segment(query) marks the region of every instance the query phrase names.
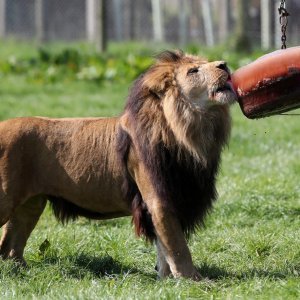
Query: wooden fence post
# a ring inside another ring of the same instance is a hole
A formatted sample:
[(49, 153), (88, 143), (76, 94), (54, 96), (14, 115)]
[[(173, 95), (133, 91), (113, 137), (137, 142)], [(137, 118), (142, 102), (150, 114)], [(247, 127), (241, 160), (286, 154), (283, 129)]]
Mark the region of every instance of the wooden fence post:
[(229, 34), (230, 16), (230, 0), (219, 0), (221, 1), (216, 4), (219, 5), (220, 16), (219, 25), (219, 39), (222, 43), (223, 42), (227, 39)]
[(105, 52), (107, 48), (107, 42), (106, 27), (106, 23), (105, 19), (106, 15), (106, 0), (99, 0), (98, 5), (98, 12), (97, 16), (98, 22), (98, 39), (96, 39), (96, 46), (99, 52)]
[(207, 46), (214, 46), (215, 42), (213, 27), (212, 19), (211, 6), (210, 0), (202, 0), (202, 14), (204, 23), (204, 27), (206, 42)]
[(88, 40), (91, 42), (94, 42), (98, 51), (103, 52), (106, 50), (107, 43), (106, 38), (105, 18), (106, 4), (106, 0), (86, 0), (86, 28)]
[(179, 15), (179, 42), (181, 46), (185, 46), (187, 43), (187, 7), (186, 0), (179, 0), (179, 10), (180, 8)]
[(274, 10), (275, 22), (274, 39), (274, 45), (276, 49), (280, 49), (282, 44), (281, 39), (281, 26), (279, 22), (279, 16), (278, 9), (280, 6), (280, 1), (276, 1), (275, 4)]
[(163, 31), (163, 25), (161, 9), (161, 1), (159, 0), (152, 0), (152, 12), (153, 28), (154, 40), (157, 41), (163, 41), (164, 38), (162, 37), (164, 36)]
[(121, 1), (123, 0), (113, 0), (114, 18), (114, 22), (116, 37), (117, 40), (120, 41), (122, 40), (122, 35), (123, 37), (122, 30), (122, 3)]
[(0, 0), (0, 38), (4, 38), (6, 33), (6, 0)]
[(137, 14), (136, 10), (137, 2), (135, 2), (139, 0), (130, 0), (129, 3), (129, 36), (130, 40), (134, 40), (136, 37), (136, 29), (135, 31), (136, 23), (136, 14)]
[(251, 42), (251, 41), (248, 35), (249, 23), (249, 15), (248, 17), (249, 9), (249, 4), (250, 4), (248, 0), (239, 0), (235, 2), (236, 6), (236, 10), (237, 18), (235, 26), (235, 38), (233, 43), (234, 49), (235, 51), (242, 52), (246, 52), (246, 53), (250, 52), (252, 47)]
[(270, 0), (261, 0), (261, 47), (266, 50), (271, 48), (271, 5)]
[(35, 14), (35, 25), (36, 39), (38, 43), (41, 43), (44, 39), (44, 32), (43, 13), (43, 0), (35, 0), (35, 8), (34, 6)]
[(93, 42), (95, 37), (95, 30), (96, 26), (95, 24), (96, 20), (95, 15), (95, 0), (86, 0), (86, 30), (87, 38), (89, 42)]

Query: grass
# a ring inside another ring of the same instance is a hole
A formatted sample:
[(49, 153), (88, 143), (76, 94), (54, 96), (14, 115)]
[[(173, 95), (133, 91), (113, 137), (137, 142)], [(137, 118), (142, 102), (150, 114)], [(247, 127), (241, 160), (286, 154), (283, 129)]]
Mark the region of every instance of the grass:
[[(247, 120), (242, 114), (238, 106), (232, 108), (233, 117), (233, 128), (230, 146), (224, 151), (222, 167), (218, 182), (219, 198), (211, 215), (207, 218), (206, 226), (190, 239), (190, 246), (196, 266), (207, 279), (198, 283), (183, 279), (157, 280), (154, 269), (155, 259), (154, 248), (135, 238), (129, 218), (97, 222), (81, 219), (64, 227), (56, 222), (48, 207), (28, 242), (25, 253), (29, 268), (20, 270), (10, 261), (0, 261), (0, 299), (7, 299), (275, 299), (300, 299), (300, 183), (300, 121), (300, 117), (276, 116), (260, 120)], [(128, 90), (128, 84), (106, 84), (99, 86), (91, 82), (68, 81), (61, 83), (42, 84), (27, 81), (26, 75), (8, 74), (0, 78), (0, 120), (17, 116), (40, 115), (57, 117), (72, 116), (111, 116), (121, 112)], [(47, 239), (50, 243), (48, 248), (39, 251), (40, 245)]]
[(118, 114), (121, 110), (122, 104), (125, 100), (129, 88), (128, 84), (114, 85), (102, 85), (101, 88), (95, 84), (89, 82), (71, 81), (46, 84), (41, 85), (29, 82), (25, 76), (8, 75), (0, 79), (0, 93), (1, 101), (0, 118), (3, 119), (20, 116), (39, 115), (43, 115), (51, 117), (76, 116), (94, 116), (105, 115), (109, 116)]

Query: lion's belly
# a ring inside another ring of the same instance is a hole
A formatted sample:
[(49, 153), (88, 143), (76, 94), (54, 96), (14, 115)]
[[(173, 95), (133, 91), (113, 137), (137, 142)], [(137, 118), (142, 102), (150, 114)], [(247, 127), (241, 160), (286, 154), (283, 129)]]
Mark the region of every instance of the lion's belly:
[(44, 190), (44, 194), (58, 196), (82, 208), (103, 214), (111, 214), (115, 213), (119, 214), (123, 213), (125, 215), (129, 214), (130, 212), (128, 204), (123, 199), (121, 188), (122, 183), (121, 178), (115, 178), (111, 173), (107, 172), (102, 174), (102, 176), (88, 174), (80, 178), (68, 176), (67, 180), (65, 176), (63, 176), (54, 183), (49, 186), (48, 183)]

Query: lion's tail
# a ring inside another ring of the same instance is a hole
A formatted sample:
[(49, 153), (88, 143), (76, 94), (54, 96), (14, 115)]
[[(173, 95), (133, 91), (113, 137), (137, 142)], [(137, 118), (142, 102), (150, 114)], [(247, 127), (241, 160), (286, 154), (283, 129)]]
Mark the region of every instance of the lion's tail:
[(152, 220), (151, 215), (148, 210), (146, 203), (143, 200), (141, 195), (139, 191), (138, 190), (132, 202), (132, 221), (135, 226), (135, 232), (137, 236), (145, 236), (148, 241), (154, 241), (156, 237)]

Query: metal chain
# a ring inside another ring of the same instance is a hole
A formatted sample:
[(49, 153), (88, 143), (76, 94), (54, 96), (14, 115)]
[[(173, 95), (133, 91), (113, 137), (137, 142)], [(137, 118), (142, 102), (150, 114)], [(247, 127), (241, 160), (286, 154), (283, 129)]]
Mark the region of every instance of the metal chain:
[[(281, 27), (282, 36), (281, 37), (282, 44), (281, 49), (286, 49), (286, 31), (288, 23), (288, 16), (291, 15), (287, 12), (286, 7), (286, 5), (285, 0), (281, 0), (280, 6), (278, 9), (280, 17), (279, 20)], [(281, 113), (277, 115), (284, 116), (299, 116), (300, 114), (296, 113)]]
[(288, 22), (288, 16), (291, 15), (287, 12), (286, 7), (286, 5), (285, 0), (281, 0), (280, 6), (278, 9), (280, 17), (279, 20), (281, 27), (281, 38), (282, 44), (281, 49), (286, 49), (286, 39), (287, 41), (286, 33)]

